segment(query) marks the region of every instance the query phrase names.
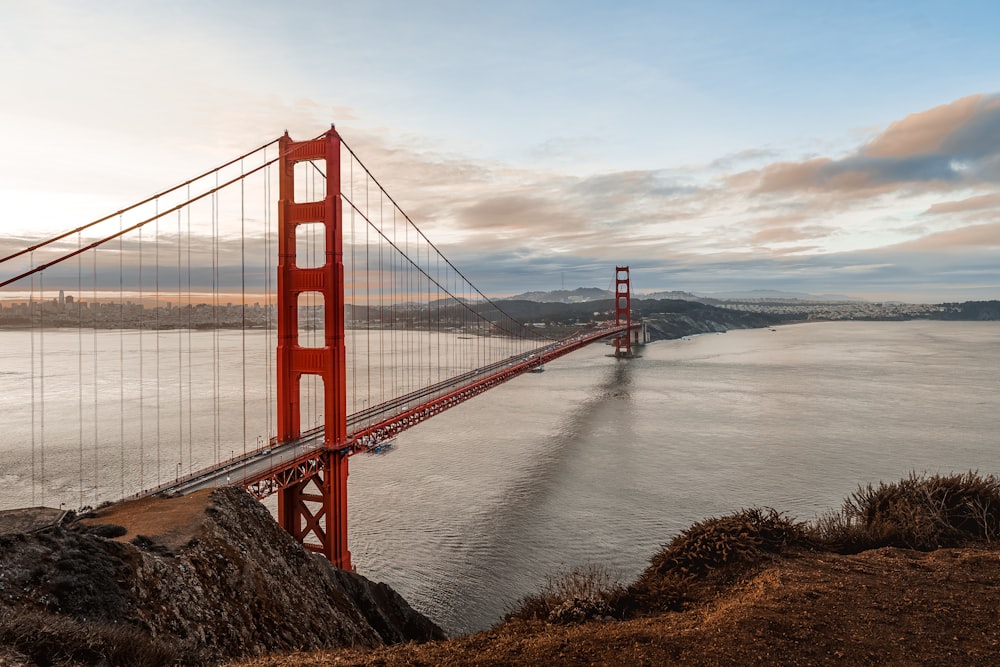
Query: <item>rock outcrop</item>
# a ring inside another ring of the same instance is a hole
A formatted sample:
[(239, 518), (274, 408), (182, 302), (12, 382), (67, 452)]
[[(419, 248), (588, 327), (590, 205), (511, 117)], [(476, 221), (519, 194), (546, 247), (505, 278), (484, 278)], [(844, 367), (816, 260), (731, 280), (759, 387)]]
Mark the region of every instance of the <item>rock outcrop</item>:
[[(155, 663), (161, 660), (202, 663), (283, 651), (347, 646), (370, 647), (413, 640), (420, 641), (444, 637), (439, 627), (414, 610), (389, 587), (336, 568), (298, 544), (275, 523), (266, 509), (241, 489), (227, 488), (178, 498), (146, 499), (117, 504), (35, 533), (0, 535), (0, 643), (41, 663), (50, 661)], [(83, 642), (59, 642), (56, 637), (80, 634), (96, 638)], [(132, 644), (136, 655), (123, 654), (121, 644)], [(53, 637), (37, 635), (47, 627)]]
[(760, 328), (771, 326), (777, 322), (776, 318), (756, 317), (734, 311), (730, 314), (720, 309), (713, 309), (717, 312), (687, 314), (683, 313), (661, 313), (646, 317), (644, 321), (651, 341), (678, 339), (686, 336), (709, 333), (724, 333), (732, 329)]

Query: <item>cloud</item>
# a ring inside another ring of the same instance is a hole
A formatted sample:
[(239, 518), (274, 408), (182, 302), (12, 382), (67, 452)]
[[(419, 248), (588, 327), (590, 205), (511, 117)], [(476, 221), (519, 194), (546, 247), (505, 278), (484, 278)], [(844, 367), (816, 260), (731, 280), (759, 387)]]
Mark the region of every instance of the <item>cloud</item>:
[(766, 228), (759, 231), (751, 237), (753, 242), (758, 244), (777, 243), (786, 243), (824, 237), (836, 231), (833, 227), (817, 225), (805, 225), (803, 226), (790, 226)]
[(959, 200), (942, 202), (931, 205), (924, 213), (924, 215), (938, 215), (995, 209), (1000, 207), (1000, 194), (992, 193), (991, 194), (979, 195)]
[(975, 248), (980, 249), (987, 248), (1000, 249), (1000, 221), (986, 224), (974, 225), (935, 233), (894, 246), (901, 250), (949, 250), (965, 248)]
[[(631, 264), (643, 289), (724, 290), (735, 284), (766, 288), (855, 294), (940, 295), (957, 296), (964, 285), (971, 296), (1000, 295), (995, 258), (1000, 232), (1000, 198), (985, 177), (997, 168), (1000, 97), (980, 94), (905, 117), (843, 153), (790, 159), (769, 148), (744, 150), (698, 166), (604, 171), (581, 176), (544, 168), (521, 168), (443, 150), (431, 137), (395, 135), (389, 128), (362, 128), (347, 109), (335, 110), (312, 100), (256, 99), (232, 90), (233, 99), (254, 109), (247, 117), (219, 118), (217, 145), (236, 144), (254, 126), (295, 109), (289, 130), (297, 140), (311, 136), (331, 110), (341, 113), (337, 128), (365, 166), (345, 159), (343, 193), (366, 218), (393, 221), (393, 203), (365, 176), (365, 167), (388, 189), (393, 200), (484, 292), (509, 294), (549, 284), (605, 286), (616, 263)], [(219, 274), (224, 287), (236, 280), (240, 248), (228, 236), (217, 245)], [(100, 284), (117, 285), (118, 268), (110, 253), (102, 255)], [(365, 230), (364, 221), (349, 206), (345, 208), (345, 232)], [(28, 236), (0, 238), (0, 246), (22, 247)], [(262, 258), (267, 248), (256, 239), (246, 246)], [(266, 216), (257, 210), (250, 221), (258, 231)], [(75, 285), (75, 267), (58, 278)], [(166, 268), (163, 280), (177, 281), (177, 269)], [(211, 282), (211, 274), (196, 273), (194, 280)], [(261, 271), (253, 279), (253, 288), (264, 282)], [(202, 210), (196, 225), (211, 219)], [(177, 249), (167, 237), (163, 250)], [(54, 286), (55, 271), (45, 282)]]
[(754, 148), (741, 151), (715, 159), (709, 163), (708, 168), (714, 170), (730, 171), (738, 165), (750, 162), (760, 162), (777, 158), (779, 156), (778, 152), (772, 149)]
[[(485, 279), (484, 289), (523, 291), (528, 270), (552, 277), (572, 269), (574, 275), (593, 277), (584, 284), (601, 285), (601, 267), (620, 262), (651, 266), (645, 276), (660, 288), (689, 288), (678, 280), (709, 283), (757, 281), (789, 289), (797, 279), (823, 292), (860, 293), (869, 280), (885, 290), (919, 278), (926, 293), (943, 293), (928, 286), (933, 275), (913, 265), (935, 248), (974, 249), (989, 246), (998, 235), (991, 216), (1000, 215), (1000, 199), (980, 182), (996, 153), (979, 149), (975, 138), (988, 138), (997, 122), (998, 96), (976, 95), (905, 117), (842, 155), (815, 155), (803, 160), (777, 160), (773, 149), (746, 150), (698, 167), (615, 171), (575, 177), (549, 170), (531, 170), (436, 153), (429, 142), (410, 144), (417, 150), (393, 148), (386, 137), (370, 137), (366, 145), (392, 176), (385, 178), (420, 225), (431, 228), (447, 254), (467, 259)], [(941, 284), (963, 279), (958, 265), (929, 263), (939, 267)], [(874, 259), (856, 254), (891, 247), (891, 257)], [(726, 173), (726, 169), (772, 159), (756, 169)], [(694, 278), (699, 272), (712, 273), (714, 278)], [(944, 213), (965, 215), (961, 221)]]
[(892, 124), (866, 144), (843, 158), (818, 157), (796, 162), (779, 162), (741, 176), (745, 179), (750, 175), (756, 175), (758, 193), (825, 191), (852, 193), (856, 196), (873, 196), (894, 187), (921, 185), (947, 189), (956, 185), (966, 186), (983, 183), (995, 177), (1000, 159), (1000, 95), (973, 95), (907, 117)]
[(899, 121), (893, 123), (861, 149), (861, 154), (874, 158), (903, 159), (918, 155), (936, 154), (945, 152), (945, 145), (956, 132), (957, 128), (967, 125), (986, 108), (996, 104), (996, 99), (985, 98), (981, 95), (974, 95), (959, 99), (951, 103), (920, 112), (911, 114)]
[(559, 232), (568, 232), (582, 227), (584, 222), (571, 211), (559, 206), (557, 201), (533, 194), (527, 195), (514, 193), (486, 198), (471, 203), (463, 207), (457, 215), (467, 229), (482, 230), (498, 234), (506, 234), (519, 233), (537, 235), (549, 235)]

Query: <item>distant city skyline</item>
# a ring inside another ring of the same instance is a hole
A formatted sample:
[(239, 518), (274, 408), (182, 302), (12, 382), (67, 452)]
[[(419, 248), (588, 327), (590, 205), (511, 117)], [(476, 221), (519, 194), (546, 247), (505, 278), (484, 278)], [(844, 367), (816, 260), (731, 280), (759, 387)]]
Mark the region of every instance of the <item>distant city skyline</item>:
[[(425, 3), (294, 0), (280, 5), (253, 0), (84, 3), (49, 0), (0, 7), (0, 58), (16, 65), (0, 70), (0, 84), (9, 94), (0, 112), (0, 132), (8, 157), (0, 166), (0, 245), (14, 248), (103, 216), (280, 135), (286, 128), (294, 138), (314, 137), (333, 124), (435, 244), (485, 292), (496, 296), (562, 286), (605, 286), (616, 264), (630, 264), (637, 289), (709, 293), (743, 289), (770, 289), (927, 303), (1000, 298), (1000, 93), (997, 83), (999, 4), (972, 0), (958, 4), (933, 0), (821, 3), (707, 1), (703, 3), (516, 0), (498, 5), (437, 0)], [(248, 228), (260, 232), (267, 223), (258, 216)]]

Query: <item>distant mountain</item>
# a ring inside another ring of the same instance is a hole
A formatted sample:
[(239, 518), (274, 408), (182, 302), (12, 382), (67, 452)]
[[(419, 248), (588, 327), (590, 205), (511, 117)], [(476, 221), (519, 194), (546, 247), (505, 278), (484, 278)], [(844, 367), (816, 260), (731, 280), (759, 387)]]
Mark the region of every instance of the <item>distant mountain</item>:
[(766, 290), (755, 290), (713, 293), (705, 296), (720, 300), (747, 300), (770, 301), (785, 301), (789, 300), (812, 301), (864, 302), (864, 299), (842, 295), (828, 294), (815, 294), (790, 292), (764, 289)]
[[(700, 294), (677, 290), (663, 291), (648, 293), (633, 293), (633, 299), (654, 300), (678, 300), (714, 304), (724, 301), (750, 301), (771, 302), (792, 301), (819, 302), (823, 301), (836, 302), (864, 302), (864, 299), (842, 295), (830, 294), (814, 294), (764, 289)], [(612, 291), (596, 288), (577, 288), (572, 290), (536, 291), (528, 292), (505, 298), (504, 301), (530, 301), (538, 303), (582, 303), (614, 298)]]
[(718, 300), (710, 297), (700, 296), (689, 292), (674, 290), (672, 291), (664, 291), (641, 294), (635, 294), (633, 298), (658, 300), (667, 299), (702, 302), (713, 302)]
[(531, 301), (539, 303), (580, 303), (613, 298), (613, 292), (597, 288), (578, 288), (573, 290), (557, 290), (545, 292), (539, 291), (520, 294), (504, 299), (506, 301)]

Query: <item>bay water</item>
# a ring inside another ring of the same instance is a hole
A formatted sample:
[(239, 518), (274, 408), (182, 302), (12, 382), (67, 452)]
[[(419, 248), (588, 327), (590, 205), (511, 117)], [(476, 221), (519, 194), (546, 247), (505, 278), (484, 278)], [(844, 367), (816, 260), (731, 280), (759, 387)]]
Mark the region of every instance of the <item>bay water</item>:
[[(349, 537), (354, 565), (361, 574), (389, 584), (452, 634), (483, 629), (497, 622), (519, 597), (537, 590), (546, 580), (579, 565), (600, 564), (626, 580), (636, 576), (659, 546), (695, 521), (753, 506), (769, 506), (805, 521), (835, 508), (859, 485), (900, 479), (911, 473), (1000, 472), (1000, 322), (822, 322), (705, 335), (647, 345), (634, 360), (614, 360), (607, 346), (593, 345), (547, 365), (544, 372), (520, 377), (400, 435), (391, 454), (352, 457), (349, 487)], [(132, 492), (139, 465), (146, 484), (227, 455), (268, 430), (266, 410), (243, 411), (239, 401), (246, 392), (266, 401), (267, 341), (263, 332), (253, 333), (249, 344), (240, 332), (195, 332), (188, 348), (200, 349), (221, 338), (224, 374), (205, 363), (161, 369), (160, 417), (153, 415), (150, 392), (142, 401), (147, 418), (140, 434), (110, 407), (97, 408), (113, 424), (93, 434), (92, 393), (118, 395), (115, 375), (127, 375), (109, 360), (104, 372), (80, 366), (78, 349), (103, 348), (132, 368), (121, 332), (45, 334), (45, 485), (38, 480), (38, 418), (24, 419), (31, 368), (25, 354), (31, 332), (0, 330), (0, 508), (61, 503), (73, 507), (92, 500), (92, 469), (115, 491)], [(183, 375), (209, 374), (191, 383), (222, 386), (220, 402), (243, 420), (199, 425), (201, 432), (219, 431), (207, 441), (177, 435), (172, 410), (187, 410)], [(132, 460), (137, 438), (146, 442), (141, 465)], [(77, 378), (92, 386), (82, 397)], [(127, 432), (128, 448), (115, 435)], [(153, 448), (154, 436), (168, 444)], [(65, 407), (51, 407), (54, 395)]]

